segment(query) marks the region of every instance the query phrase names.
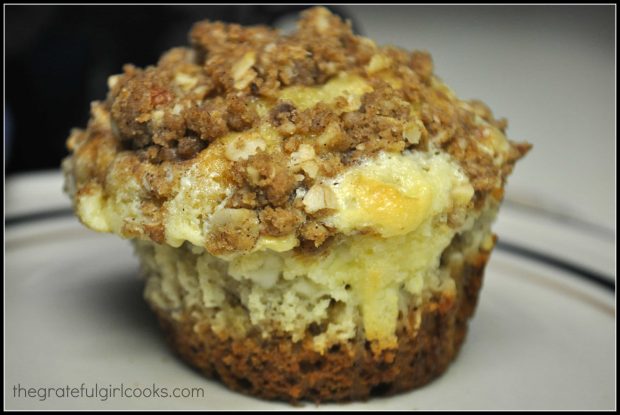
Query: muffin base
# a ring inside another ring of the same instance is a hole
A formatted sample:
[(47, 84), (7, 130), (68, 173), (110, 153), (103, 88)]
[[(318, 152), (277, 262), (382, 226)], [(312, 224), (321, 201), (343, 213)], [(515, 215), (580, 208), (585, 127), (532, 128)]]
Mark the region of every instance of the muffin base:
[(196, 318), (194, 313), (187, 312), (180, 318), (173, 318), (170, 313), (152, 305), (170, 344), (180, 357), (208, 377), (217, 379), (233, 390), (257, 397), (295, 402), (302, 400), (318, 402), (364, 400), (372, 396), (385, 396), (407, 391), (424, 385), (442, 374), (457, 355), (466, 335), (468, 321), (475, 310), (485, 267), (492, 249), (480, 251), (467, 257), (460, 267), (452, 267), (452, 275), (456, 282), (456, 295), (439, 295), (425, 304), (422, 310), (410, 309), (407, 316), (399, 315), (398, 348), (374, 352), (371, 344), (360, 335), (357, 339), (331, 346), (323, 355), (313, 349), (310, 332), (303, 341), (293, 342), (289, 335), (274, 335), (265, 339), (257, 331), (239, 339), (215, 334), (204, 321)]

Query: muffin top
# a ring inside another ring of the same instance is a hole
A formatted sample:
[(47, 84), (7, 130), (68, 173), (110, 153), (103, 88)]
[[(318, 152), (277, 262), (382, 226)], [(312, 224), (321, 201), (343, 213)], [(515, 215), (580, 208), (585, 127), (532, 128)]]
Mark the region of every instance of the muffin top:
[(351, 26), (321, 7), (302, 12), (297, 31), (288, 35), (264, 26), (249, 27), (205, 21), (195, 24), (190, 33), (191, 48), (177, 47), (164, 53), (157, 65), (142, 69), (127, 64), (120, 75), (110, 76), (107, 100), (93, 103), (87, 129), (73, 129), (67, 144), (71, 154), (64, 163), (68, 186), (79, 220), (94, 230), (179, 246), (187, 241), (219, 256), (262, 250), (318, 252), (336, 238), (365, 233), (385, 238), (410, 232), (429, 218), (441, 216), (457, 228), (465, 210), (479, 209), (488, 196), (501, 200), (503, 185), (514, 164), (529, 148), (529, 144), (512, 142), (505, 137), (506, 120), (496, 120), (483, 102), (459, 100), (434, 74), (430, 54), (418, 51), (410, 52), (391, 46), (379, 47), (372, 40), (352, 34)]

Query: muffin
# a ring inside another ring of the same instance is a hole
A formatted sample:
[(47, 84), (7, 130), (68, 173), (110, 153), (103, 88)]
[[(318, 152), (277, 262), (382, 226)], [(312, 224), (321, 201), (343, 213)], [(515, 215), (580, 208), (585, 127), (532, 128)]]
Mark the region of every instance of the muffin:
[(350, 25), (321, 7), (302, 12), (297, 31), (287, 36), (273, 29), (205, 21), (194, 24), (190, 34), (191, 46), (171, 49), (155, 65), (142, 69), (127, 64), (120, 75), (110, 76), (107, 100), (93, 103), (87, 129), (73, 129), (67, 143), (70, 154), (63, 163), (68, 191), (80, 222), (95, 231), (113, 233), (132, 241), (145, 277), (145, 299), (156, 314), (173, 349), (191, 365), (234, 390), (264, 398), (285, 400), (344, 401), (402, 392), (425, 384), (443, 373), (459, 351), (476, 304), (485, 266), (496, 239), (490, 228), (501, 202), (507, 175), (531, 146), (506, 139), (506, 120), (497, 120), (482, 102), (461, 100), (435, 75), (429, 53), (377, 46), (372, 40), (352, 34)]

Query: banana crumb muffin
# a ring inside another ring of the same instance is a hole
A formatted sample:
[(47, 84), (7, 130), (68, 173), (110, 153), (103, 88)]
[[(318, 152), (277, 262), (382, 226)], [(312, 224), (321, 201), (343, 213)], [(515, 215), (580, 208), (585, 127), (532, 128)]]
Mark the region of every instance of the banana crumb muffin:
[(321, 7), (304, 11), (296, 32), (286, 36), (273, 29), (205, 21), (195, 24), (190, 33), (191, 48), (175, 48), (165, 53), (156, 65), (142, 69), (127, 64), (120, 75), (110, 76), (107, 100), (93, 103), (87, 129), (73, 129), (67, 144), (71, 154), (63, 163), (67, 188), (80, 221), (95, 231), (113, 233), (132, 240), (146, 276), (145, 297), (159, 319), (174, 349), (189, 363), (233, 389), (264, 398), (290, 400), (343, 401), (408, 390), (424, 384), (441, 374), (458, 352), (474, 311), (485, 265), (496, 240), (490, 228), (501, 201), (507, 175), (531, 146), (505, 138), (506, 120), (497, 120), (482, 102), (460, 100), (435, 74), (429, 53), (377, 46), (372, 40), (352, 34), (350, 26)]

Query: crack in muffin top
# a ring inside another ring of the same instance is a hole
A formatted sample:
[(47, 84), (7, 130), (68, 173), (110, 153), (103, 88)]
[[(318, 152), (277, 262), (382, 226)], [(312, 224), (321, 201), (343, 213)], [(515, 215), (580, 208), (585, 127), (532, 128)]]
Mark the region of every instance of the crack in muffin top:
[[(107, 100), (93, 103), (91, 120), (85, 130), (74, 129), (67, 143), (72, 154), (64, 164), (79, 218), (90, 228), (177, 246), (188, 240), (216, 255), (251, 251), (261, 244), (271, 248), (318, 252), (345, 231), (330, 218), (343, 202), (332, 186), (350, 175), (350, 181), (399, 205), (403, 198), (389, 189), (365, 183), (347, 173), (385, 155), (417, 155), (442, 156), (464, 176), (447, 190), (455, 194), (466, 185), (471, 185), (472, 197), (442, 207), (452, 226), (458, 226), (459, 209), (479, 208), (488, 195), (501, 199), (504, 182), (515, 162), (527, 152), (530, 144), (513, 142), (505, 138), (506, 120), (496, 120), (487, 106), (478, 101), (462, 101), (434, 75), (431, 57), (425, 52), (378, 46), (371, 40), (353, 34), (350, 25), (323, 8), (313, 8), (303, 12), (296, 32), (286, 35), (264, 26), (249, 27), (206, 21), (195, 24), (190, 33), (191, 48), (174, 48), (163, 54), (157, 65), (142, 69), (127, 64), (122, 74), (110, 77)], [(382, 234), (367, 223), (354, 232)], [(382, 209), (367, 196), (361, 207)], [(419, 208), (420, 202), (413, 203), (396, 212)]]

